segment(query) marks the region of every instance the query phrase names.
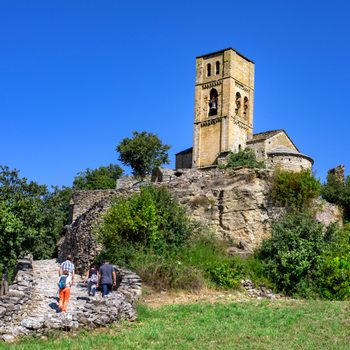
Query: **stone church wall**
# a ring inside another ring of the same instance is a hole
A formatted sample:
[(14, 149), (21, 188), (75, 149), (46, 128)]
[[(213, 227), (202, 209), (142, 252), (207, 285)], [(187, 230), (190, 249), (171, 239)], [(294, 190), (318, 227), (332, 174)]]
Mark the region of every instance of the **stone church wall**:
[(277, 155), (275, 154), (271, 156), (269, 154), (267, 161), (267, 166), (271, 168), (280, 168), (286, 171), (289, 171), (298, 172), (302, 170), (312, 170), (312, 164), (310, 160), (301, 156), (297, 154)]

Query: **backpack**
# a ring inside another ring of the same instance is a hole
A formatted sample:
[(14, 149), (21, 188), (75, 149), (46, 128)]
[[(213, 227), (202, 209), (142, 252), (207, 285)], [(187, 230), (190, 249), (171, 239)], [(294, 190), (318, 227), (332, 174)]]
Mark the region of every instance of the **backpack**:
[(58, 285), (59, 289), (62, 289), (66, 288), (66, 281), (68, 276), (66, 275), (62, 275), (60, 278)]
[(92, 284), (97, 284), (98, 280), (98, 278), (97, 274), (92, 274), (90, 278), (90, 282), (94, 283)]

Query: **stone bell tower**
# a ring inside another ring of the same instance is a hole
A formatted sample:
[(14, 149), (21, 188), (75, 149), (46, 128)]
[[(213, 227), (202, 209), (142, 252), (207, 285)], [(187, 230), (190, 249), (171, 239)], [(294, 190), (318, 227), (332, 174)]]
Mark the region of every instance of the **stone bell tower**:
[(252, 137), (253, 125), (254, 85), (254, 63), (232, 48), (196, 57), (196, 63), (195, 101), (194, 124), (194, 136), (192, 160), (192, 167), (202, 167), (215, 164), (230, 151), (236, 152), (246, 147), (246, 142)]

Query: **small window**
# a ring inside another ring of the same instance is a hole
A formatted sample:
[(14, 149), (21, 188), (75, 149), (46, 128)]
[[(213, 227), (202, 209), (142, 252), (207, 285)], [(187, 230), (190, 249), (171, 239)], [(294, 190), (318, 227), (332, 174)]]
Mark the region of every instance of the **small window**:
[(220, 62), (218, 61), (216, 61), (216, 74), (220, 74)]
[(207, 65), (207, 77), (210, 77), (211, 75), (211, 65), (209, 62)]
[(238, 150), (241, 151), (242, 147), (239, 143), (239, 145)]

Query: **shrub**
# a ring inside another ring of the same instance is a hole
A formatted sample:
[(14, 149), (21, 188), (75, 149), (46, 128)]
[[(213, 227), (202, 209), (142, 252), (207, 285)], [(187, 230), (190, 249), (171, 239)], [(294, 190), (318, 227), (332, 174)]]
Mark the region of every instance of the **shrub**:
[(338, 229), (338, 226), (332, 225), (327, 231), (325, 237), (327, 244), (326, 248), (323, 254), (323, 260), (321, 268), (321, 272), (318, 281), (319, 288), (321, 296), (327, 299), (345, 300), (350, 298), (350, 227), (348, 223), (343, 229)]
[(271, 238), (263, 241), (261, 248), (257, 253), (257, 257), (261, 260), (266, 276), (276, 285), (277, 289), (284, 292), (289, 295), (297, 294), (306, 296), (315, 289), (315, 282), (319, 275), (322, 258), (321, 257), (325, 244), (322, 225), (314, 220), (308, 213), (294, 213), (287, 215), (273, 224)]
[(191, 233), (196, 227), (188, 218), (184, 210), (165, 188), (157, 188), (153, 186), (141, 187), (141, 191), (127, 198), (116, 198), (108, 212), (104, 215), (102, 223), (97, 230), (97, 235), (99, 240), (106, 248), (111, 247), (116, 247), (127, 243), (131, 243), (145, 247), (152, 247), (159, 250), (167, 250), (170, 244), (174, 247), (178, 247), (186, 241)]
[(327, 183), (322, 186), (321, 193), (323, 198), (329, 202), (339, 205), (343, 208), (344, 212), (344, 216), (346, 220), (350, 220), (350, 177), (348, 176), (346, 177), (345, 182), (340, 181), (335, 175), (330, 175), (327, 179)]
[(228, 263), (222, 263), (220, 264), (216, 264), (212, 266), (207, 267), (206, 271), (212, 281), (218, 286), (224, 288), (231, 288), (239, 286), (240, 280), (240, 272)]
[(320, 293), (323, 297), (327, 299), (346, 300), (350, 298), (350, 256), (338, 256), (334, 257), (329, 257), (323, 262), (321, 270), (322, 272), (322, 276), (319, 280), (320, 289)]
[(299, 210), (309, 208), (312, 201), (319, 196), (321, 185), (319, 181), (312, 174), (308, 169), (300, 172), (289, 172), (277, 170), (274, 175), (271, 192), (270, 193), (272, 200), (276, 203), (285, 207), (290, 210)]
[(264, 168), (266, 167), (264, 162), (262, 161), (257, 161), (256, 156), (254, 150), (253, 150), (249, 148), (245, 148), (244, 150), (240, 150), (240, 151), (236, 153), (230, 152), (226, 160), (226, 161), (227, 162), (219, 167), (225, 169), (230, 168), (242, 167), (247, 168)]

